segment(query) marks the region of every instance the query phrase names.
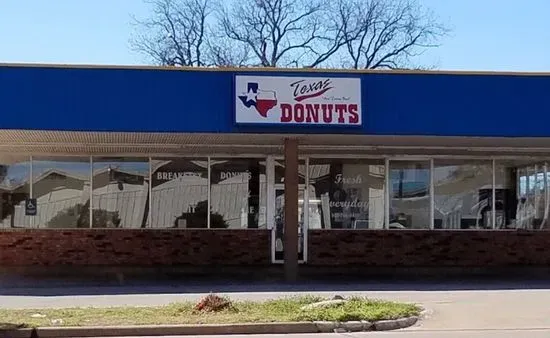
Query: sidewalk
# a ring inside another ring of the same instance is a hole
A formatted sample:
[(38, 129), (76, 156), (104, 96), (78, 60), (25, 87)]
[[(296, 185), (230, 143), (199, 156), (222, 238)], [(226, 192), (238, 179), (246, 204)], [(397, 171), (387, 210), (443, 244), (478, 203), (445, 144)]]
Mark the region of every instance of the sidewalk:
[(408, 330), (528, 329), (550, 328), (550, 283), (518, 283), (461, 283), (357, 283), (345, 285), (332, 283), (290, 284), (272, 284), (218, 283), (214, 284), (190, 283), (177, 285), (159, 284), (124, 286), (57, 286), (52, 283), (35, 287), (0, 287), (0, 304), (4, 308), (82, 307), (143, 306), (161, 305), (179, 301), (195, 301), (210, 291), (225, 294), (236, 300), (260, 300), (300, 294), (311, 294), (332, 296), (336, 294), (345, 296), (358, 295), (390, 300), (419, 303), (425, 306), (430, 312), (429, 318), (416, 327)]

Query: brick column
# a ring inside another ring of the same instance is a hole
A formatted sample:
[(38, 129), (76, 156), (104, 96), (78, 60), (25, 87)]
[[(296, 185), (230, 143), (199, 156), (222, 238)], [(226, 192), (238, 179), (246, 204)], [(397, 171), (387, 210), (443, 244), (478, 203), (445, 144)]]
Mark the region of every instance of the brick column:
[(298, 143), (296, 139), (285, 139), (285, 148), (284, 152), (285, 156), (285, 177), (284, 181), (285, 195), (285, 207), (284, 244), (284, 263), (285, 277), (287, 281), (294, 281), (297, 279), (298, 269), (298, 187), (299, 183), (298, 168)]

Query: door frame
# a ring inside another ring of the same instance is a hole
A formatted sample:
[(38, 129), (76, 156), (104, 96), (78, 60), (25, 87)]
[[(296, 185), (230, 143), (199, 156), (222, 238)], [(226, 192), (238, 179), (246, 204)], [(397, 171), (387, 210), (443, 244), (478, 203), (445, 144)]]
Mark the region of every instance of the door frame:
[[(304, 207), (303, 214), (302, 227), (298, 229), (299, 235), (298, 239), (300, 242), (300, 231), (301, 235), (302, 259), (298, 259), (298, 263), (303, 264), (307, 262), (307, 249), (308, 227), (308, 222), (309, 214), (306, 210), (309, 208)], [(280, 259), (276, 259), (276, 241), (277, 239), (276, 234), (277, 230), (275, 225), (275, 221), (273, 219), (273, 225), (271, 228), (271, 259), (273, 264), (283, 264), (284, 260)], [(276, 202), (276, 191), (284, 191), (284, 184), (273, 184), (273, 201)], [(303, 202), (304, 206), (308, 200), (306, 185), (304, 184), (299, 184), (298, 189), (303, 192)], [(275, 210), (275, 202), (271, 207)]]
[[(276, 253), (275, 249), (276, 239), (275, 212), (276, 200), (276, 190), (284, 189), (284, 183), (279, 183), (275, 184), (275, 160), (284, 160), (284, 157), (276, 156), (268, 156), (266, 163), (267, 166), (266, 171), (268, 192), (267, 193), (267, 223), (268, 227), (271, 231), (270, 249), (271, 253), (271, 260), (272, 264), (283, 264), (284, 260), (276, 260)], [(302, 243), (303, 259), (299, 259), (298, 263), (303, 264), (307, 263), (308, 253), (308, 240), (309, 218), (309, 208), (304, 208), (304, 217), (302, 229)], [(305, 184), (298, 184), (298, 190), (302, 189), (304, 192), (304, 206), (306, 201), (309, 201), (308, 185), (309, 179), (309, 172), (308, 168), (309, 162), (309, 157), (299, 157), (299, 161), (304, 161), (306, 170)]]

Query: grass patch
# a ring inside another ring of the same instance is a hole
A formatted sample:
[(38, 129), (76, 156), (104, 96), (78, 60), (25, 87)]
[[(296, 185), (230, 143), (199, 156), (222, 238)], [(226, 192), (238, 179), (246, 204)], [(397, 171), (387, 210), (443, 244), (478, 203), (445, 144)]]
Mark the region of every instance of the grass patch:
[(231, 306), (221, 311), (215, 312), (197, 311), (195, 303), (177, 303), (156, 307), (124, 307), (102, 308), (77, 308), (57, 309), (23, 310), (0, 309), (0, 317), (4, 323), (14, 324), (0, 324), (0, 328), (6, 328), (6, 325), (22, 325), (26, 327), (69, 326), (98, 326), (131, 325), (182, 324), (260, 323), (275, 322), (316, 321), (341, 321), (364, 320), (372, 321), (399, 318), (418, 315), (421, 311), (416, 305), (384, 301), (372, 300), (364, 298), (352, 298), (342, 305), (337, 305), (326, 308), (318, 308), (302, 310), (303, 306), (320, 301), (325, 299), (317, 297), (293, 297), (260, 302), (233, 302)]
[(399, 303), (386, 301), (374, 300), (356, 297), (351, 299), (343, 305), (326, 308), (321, 308), (305, 311), (301, 311), (296, 315), (296, 320), (301, 321), (336, 321), (340, 322), (349, 321), (358, 321), (362, 320), (371, 321), (394, 319), (419, 315), (420, 311), (418, 306), (411, 304)]

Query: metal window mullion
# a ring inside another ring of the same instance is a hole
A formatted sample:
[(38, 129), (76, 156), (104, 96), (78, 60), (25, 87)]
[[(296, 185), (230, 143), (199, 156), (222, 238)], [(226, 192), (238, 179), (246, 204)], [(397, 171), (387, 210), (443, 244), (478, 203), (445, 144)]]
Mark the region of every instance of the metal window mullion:
[(89, 160), (90, 168), (90, 179), (89, 198), (89, 228), (93, 228), (93, 156), (90, 156), (90, 162)]
[(33, 198), (33, 156), (30, 156), (29, 159), (29, 180), (30, 184), (29, 185), (29, 192), (30, 198)]
[(496, 199), (497, 195), (496, 178), (496, 161), (497, 160), (493, 159), (493, 182), (492, 184), (493, 188), (492, 193), (493, 193), (491, 209), (491, 219), (492, 217), (491, 223), (491, 227), (492, 229), (496, 229), (496, 224), (497, 224), (496, 220), (497, 212), (497, 203)]
[(516, 168), (516, 197), (518, 201), (521, 194), (521, 183), (520, 185), (521, 177), (521, 170), (520, 168)]
[(390, 180), (390, 162), (388, 158), (386, 158), (385, 161), (385, 183), (386, 187), (384, 196), (385, 200), (384, 206), (385, 212), (384, 211), (385, 218), (383, 226), (383, 229), (389, 229), (390, 215), (390, 185), (391, 187)]
[(434, 193), (434, 158), (430, 159), (430, 183), (429, 181), (430, 186), (429, 190), (430, 196), (430, 229), (435, 229), (434, 218), (435, 215), (434, 212), (435, 205), (434, 207), (435, 202)]
[(534, 182), (535, 180), (534, 187), (534, 202), (535, 218), (537, 218), (540, 216), (538, 212), (538, 208), (540, 196), (539, 189), (538, 178), (538, 174), (539, 166), (536, 164), (535, 163), (534, 170)]
[[(34, 196), (33, 183), (34, 185), (33, 174), (33, 158), (32, 154), (29, 158), (30, 163), (29, 164), (29, 198), (31, 198), (31, 200)], [(30, 217), (29, 227), (34, 228), (35, 224), (34, 225), (35, 217)], [(38, 209), (38, 205), (34, 206)]]
[(151, 228), (153, 227), (152, 216), (152, 175), (153, 177), (152, 170), (152, 159), (153, 158), (149, 157), (149, 184), (148, 191), (149, 197), (148, 201), (149, 205), (149, 210), (148, 214), (149, 222), (149, 227)]
[(266, 199), (267, 203), (266, 208), (266, 224), (267, 228), (272, 230), (274, 227), (274, 216), (275, 218), (274, 210), (275, 206), (274, 191), (274, 161), (273, 156), (269, 155), (266, 159), (266, 178), (267, 184)]
[(271, 230), (270, 241), (270, 248), (271, 262), (276, 264), (275, 255), (275, 226), (274, 222), (275, 216), (274, 212), (275, 204), (274, 171), (274, 159), (272, 155), (269, 155), (266, 159), (266, 169), (267, 191), (266, 201), (267, 201), (266, 219), (267, 225), (266, 223), (267, 228)]
[(309, 228), (309, 183), (310, 183), (309, 178), (309, 159), (307, 156), (305, 159), (305, 164), (306, 170), (305, 177), (306, 183), (305, 181), (304, 202), (304, 220), (302, 232), (303, 244), (302, 242), (303, 257), (303, 261), (307, 263), (307, 254), (308, 252), (307, 247)]
[(540, 229), (542, 229), (546, 226), (545, 223), (547, 223), (548, 215), (549, 201), (549, 197), (548, 190), (549, 192), (548, 185), (548, 181), (547, 177), (548, 173), (548, 164), (546, 161), (544, 164), (544, 182), (543, 180), (544, 188), (544, 207), (545, 205), (543, 218), (544, 222), (540, 225)]
[(209, 229), (211, 228), (210, 221), (211, 217), (210, 213), (211, 203), (211, 159), (212, 158), (208, 157), (207, 162), (207, 178), (208, 176), (207, 183), (207, 228)]

